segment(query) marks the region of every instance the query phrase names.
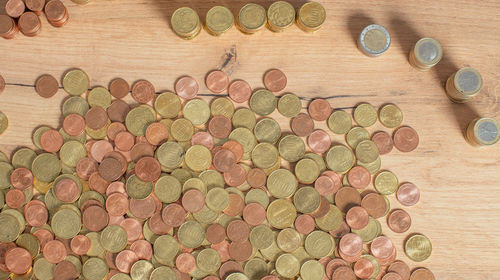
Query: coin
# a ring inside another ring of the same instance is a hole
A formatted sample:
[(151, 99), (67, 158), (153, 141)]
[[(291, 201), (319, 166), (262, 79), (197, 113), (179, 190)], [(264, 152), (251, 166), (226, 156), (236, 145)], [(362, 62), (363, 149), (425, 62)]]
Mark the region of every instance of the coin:
[(171, 23), (173, 31), (180, 37), (187, 40), (192, 39), (198, 35), (201, 30), (201, 25), (199, 17), (197, 13), (192, 9), (188, 7), (181, 7), (176, 10), (172, 15), (171, 19)]
[(418, 147), (419, 142), (419, 138), (417, 133), (413, 128), (406, 126), (405, 126), (396, 130), (393, 136), (394, 144), (394, 145), (399, 151), (404, 152), (410, 152), (414, 150)]
[(234, 22), (234, 18), (231, 11), (227, 8), (222, 6), (214, 6), (207, 12), (205, 25), (208, 31), (213, 35), (217, 36), (221, 35), (226, 32), (232, 27)]
[(248, 34), (253, 34), (261, 29), (265, 26), (267, 21), (267, 17), (265, 8), (260, 5), (252, 3), (249, 3), (242, 7), (239, 12), (237, 20), (238, 26), (241, 31)]
[(422, 71), (426, 71), (436, 65), (441, 60), (442, 56), (442, 48), (440, 44), (437, 40), (430, 38), (421, 38), (410, 51), (409, 60), (410, 64), (417, 69)]
[(289, 3), (285, 1), (276, 1), (269, 6), (267, 13), (268, 22), (268, 26), (271, 31), (276, 32), (281, 32), (292, 25), (296, 15), (294, 7)]
[(379, 113), (379, 118), (381, 123), (386, 127), (390, 128), (394, 128), (400, 126), (403, 120), (403, 116), (402, 112), (396, 105), (392, 104), (387, 104), (380, 108)]
[(387, 51), (391, 43), (391, 38), (389, 33), (386, 28), (380, 25), (372, 24), (365, 27), (361, 33), (358, 39), (358, 48), (366, 55), (372, 57), (380, 56), (382, 54)]
[(0, 111), (0, 135), (4, 133), (7, 130), (8, 126), (8, 119), (6, 115), (4, 113)]
[(406, 255), (413, 261), (420, 262), (425, 260), (431, 256), (432, 250), (432, 245), (430, 241), (426, 236), (419, 234), (414, 234), (408, 238), (405, 242), (405, 247), (404, 245)]
[(465, 67), (460, 69), (449, 77), (446, 83), (446, 92), (451, 101), (459, 103), (462, 103), (466, 102), (476, 95), (481, 91), (483, 84), (482, 76), (478, 71), (474, 69), (469, 67)]
[(498, 142), (500, 138), (500, 126), (496, 120), (492, 118), (479, 118), (470, 122), (466, 129), (465, 134), (465, 138), (471, 145), (478, 146), (483, 146), (492, 145)]
[(35, 88), (37, 92), (40, 96), (45, 98), (49, 98), (55, 95), (57, 92), (59, 88), (59, 84), (57, 80), (51, 75), (47, 74), (44, 74), (37, 79), (35, 83)]
[(82, 94), (87, 92), (90, 86), (90, 82), (89, 78), (85, 72), (79, 69), (75, 69), (67, 72), (63, 79), (63, 87), (66, 92), (71, 95), (78, 96)]
[(316, 2), (308, 2), (301, 6), (298, 12), (297, 17), (297, 25), (302, 29), (307, 32), (314, 32), (320, 29), (326, 19), (326, 12), (324, 8), (320, 3)]

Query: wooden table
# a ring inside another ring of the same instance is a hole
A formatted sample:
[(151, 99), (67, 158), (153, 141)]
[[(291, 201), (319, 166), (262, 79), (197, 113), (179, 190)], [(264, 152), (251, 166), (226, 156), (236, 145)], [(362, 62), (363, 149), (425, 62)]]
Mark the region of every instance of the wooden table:
[[(7, 82), (7, 88), (0, 96), (0, 110), (8, 115), (11, 127), (0, 138), (0, 150), (9, 154), (19, 146), (32, 147), (31, 136), (34, 129), (43, 123), (59, 128), (61, 103), (68, 95), (62, 90), (52, 99), (43, 99), (34, 92), (33, 83), (40, 74), (48, 73), (60, 78), (67, 69), (78, 67), (83, 69), (91, 76), (92, 86), (107, 85), (112, 78), (121, 77), (131, 82), (145, 78), (155, 85), (157, 91), (172, 90), (174, 82), (180, 75), (190, 74), (201, 82), (210, 69), (223, 69), (233, 78), (245, 79), (255, 88), (262, 87), (262, 73), (271, 68), (281, 68), (288, 76), (287, 90), (303, 97), (304, 109), (311, 98), (327, 98), (334, 108), (350, 109), (362, 100), (377, 106), (390, 102), (401, 107), (405, 115), (404, 123), (413, 127), (419, 132), (421, 144), (417, 150), (408, 154), (395, 152), (383, 157), (383, 167), (396, 173), (400, 180), (414, 182), (421, 189), (421, 200), (415, 207), (403, 207), (411, 214), (413, 222), (410, 232), (421, 232), (431, 239), (434, 247), (432, 257), (420, 264), (409, 261), (401, 250), (406, 234), (394, 234), (387, 229), (385, 221), (381, 220), (385, 233), (393, 239), (398, 249), (398, 258), (408, 261), (412, 267), (428, 266), (439, 279), (500, 279), (500, 157), (500, 145), (484, 148), (473, 148), (464, 141), (463, 132), (465, 125), (477, 116), (500, 117), (500, 16), (500, 2), (495, 0), (471, 1), (462, 0), (420, 1), (345, 1), (321, 0), (327, 11), (327, 20), (323, 28), (313, 35), (302, 32), (295, 25), (281, 35), (265, 30), (252, 36), (243, 35), (234, 28), (222, 37), (212, 37), (204, 31), (193, 41), (182, 41), (170, 30), (169, 19), (174, 10), (187, 2), (178, 0), (145, 0), (95, 1), (87, 6), (77, 6), (68, 0), (64, 0), (69, 9), (70, 21), (65, 27), (56, 30), (42, 18), (43, 32), (33, 39), (19, 35), (13, 40), (0, 42), (0, 72)], [(466, 105), (452, 104), (445, 95), (444, 84), (449, 75), (464, 65), (475, 67), (483, 74), (484, 88), (480, 94)], [(368, 58), (358, 51), (355, 41), (363, 27), (372, 23), (383, 24), (390, 31), (393, 41), (387, 53), (377, 58)], [(419, 72), (409, 65), (407, 59), (410, 49), (420, 37), (432, 37), (440, 41), (444, 50), (443, 60), (430, 72)], [(193, 0), (188, 3), (202, 15), (216, 3), (228, 6), (235, 14), (245, 2), (240, 0), (226, 1)], [(391, 197), (392, 207), (398, 209), (402, 206)], [(271, 1), (253, 0), (267, 7)], [(289, 129), (287, 120), (280, 118), (285, 130)], [(340, 136), (334, 136), (334, 142), (344, 142)], [(304, 1), (292, 1), (297, 8)], [(209, 93), (202, 84), (201, 93)]]

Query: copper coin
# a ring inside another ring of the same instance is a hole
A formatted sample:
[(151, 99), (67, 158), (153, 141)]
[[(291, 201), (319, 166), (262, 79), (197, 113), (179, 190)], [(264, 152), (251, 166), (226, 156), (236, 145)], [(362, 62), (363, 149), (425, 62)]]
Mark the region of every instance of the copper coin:
[(331, 280), (355, 280), (357, 279), (355, 274), (351, 268), (347, 266), (339, 266), (332, 274)]
[(154, 213), (149, 220), (149, 221), (148, 225), (152, 232), (158, 235), (162, 235), (167, 234), (172, 230), (172, 227), (168, 225), (163, 221), (161, 213)]
[(200, 131), (196, 133), (191, 137), (191, 145), (202, 145), (211, 150), (214, 146), (214, 139), (210, 133), (204, 131)]
[(66, 7), (64, 5), (60, 0), (49, 0), (45, 6), (45, 14), (47, 18), (48, 21), (53, 25), (57, 27), (61, 26), (65, 24), (68, 18)]
[(83, 219), (83, 224), (88, 230), (98, 232), (105, 228), (108, 224), (109, 218), (108, 213), (102, 208), (98, 206), (90, 206), (84, 211), (83, 212), (82, 221)]
[(196, 266), (196, 262), (195, 258), (192, 254), (188, 253), (181, 253), (176, 257), (175, 264), (177, 269), (181, 272), (185, 273), (189, 273), (195, 270)]
[(256, 226), (262, 224), (266, 219), (266, 210), (261, 204), (257, 203), (248, 203), (243, 210), (243, 218), (246, 223), (251, 226)]
[(104, 158), (107, 154), (113, 151), (113, 145), (109, 142), (105, 140), (99, 140), (92, 145), (90, 152), (92, 156), (93, 159), (100, 163)]
[(370, 246), (370, 251), (373, 256), (379, 259), (384, 259), (390, 257), (393, 252), (394, 248), (395, 248), (392, 242), (388, 237), (384, 236), (379, 236), (373, 240)]
[(119, 252), (115, 260), (116, 267), (120, 272), (125, 273), (130, 273), (130, 269), (135, 262), (139, 260), (139, 259), (135, 253), (131, 250), (124, 250), (120, 252)]
[(31, 12), (25, 12), (19, 17), (18, 22), (18, 26), (20, 31), (26, 36), (32, 37), (38, 35), (41, 30), (41, 23), (39, 17), (35, 13)]
[[(5, 89), (6, 84), (4, 78), (0, 75), (0, 95)], [(14, 21), (13, 20), (9, 18), (10, 21)], [(7, 17), (6, 15), (5, 17)]]
[(382, 155), (390, 153), (392, 151), (394, 144), (392, 138), (388, 133), (383, 131), (378, 131), (380, 132), (376, 132), (372, 137), (371, 140), (375, 143), (379, 150), (379, 154)]
[(169, 134), (168, 129), (165, 125), (161, 123), (156, 122), (149, 125), (146, 130), (145, 136), (148, 142), (153, 145), (159, 145), (166, 141), (168, 138)]
[(291, 128), (292, 130), (296, 135), (301, 137), (308, 136), (313, 132), (314, 128), (314, 123), (312, 119), (309, 115), (304, 113), (299, 113), (296, 117), (292, 118), (291, 123)]
[(396, 130), (393, 136), (394, 145), (399, 151), (404, 152), (410, 152), (414, 150), (418, 147), (419, 142), (419, 138), (417, 133), (413, 128), (409, 127), (405, 126), (407, 127), (402, 127)]
[[(54, 239), (53, 233), (46, 229), (39, 229), (34, 232), (33, 233), (33, 234), (38, 240), (40, 244), (40, 248), (43, 248), (46, 243)], [(43, 249), (40, 250), (43, 252)]]
[(377, 258), (378, 261), (381, 266), (387, 266), (393, 262), (395, 261), (397, 255), (397, 251), (395, 247), (393, 246), (392, 252), (390, 254), (387, 258)]
[(332, 112), (332, 109), (328, 101), (324, 99), (315, 99), (309, 104), (308, 109), (309, 114), (311, 118), (317, 121), (323, 121), (327, 120), (330, 116)]
[(25, 2), (26, 8), (34, 12), (38, 15), (41, 15), (41, 11), (42, 12), (45, 5), (45, 0), (25, 0)]
[(242, 159), (244, 154), (244, 150), (243, 147), (238, 141), (234, 140), (228, 140), (221, 146), (225, 149), (232, 151), (236, 157), (236, 162), (240, 162)]
[(24, 192), (20, 190), (16, 189), (10, 189), (5, 195), (5, 203), (11, 208), (16, 209), (20, 208), (25, 204), (26, 198)]
[(229, 247), (230, 245), (228, 241), (224, 240), (222, 242), (218, 243), (211, 244), (210, 247), (218, 252), (221, 258), (221, 262), (225, 262), (232, 258), (231, 257), (229, 254)]
[(15, 274), (23, 274), (27, 272), (30, 268), (32, 264), (32, 257), (30, 253), (26, 249), (18, 247), (14, 247), (7, 250), (5, 254), (5, 265), (9, 271)]
[(348, 181), (351, 186), (357, 189), (363, 189), (369, 186), (369, 185), (371, 181), (371, 175), (370, 173), (365, 167), (361, 166), (354, 166), (349, 172), (347, 176)]
[(335, 187), (334, 182), (330, 177), (325, 175), (322, 175), (318, 177), (314, 183), (314, 187), (318, 192), (320, 195), (324, 196), (333, 195), (334, 193)]
[(327, 264), (325, 268), (325, 276), (329, 278), (329, 279), (331, 278), (334, 271), (338, 268), (342, 266), (346, 266), (346, 268), (349, 264), (345, 261), (344, 260), (339, 258), (335, 258), (335, 259), (330, 260)]
[(48, 211), (46, 207), (43, 202), (37, 203), (32, 203), (35, 201), (39, 201), (37, 200), (33, 200), (29, 202), (25, 206), (24, 210), (24, 214), (27, 224), (34, 227), (41, 227), (47, 223), (48, 217)]
[(89, 178), (88, 184), (90, 189), (99, 192), (100, 194), (104, 194), (105, 193), (108, 186), (109, 186), (110, 182), (103, 179), (98, 172), (94, 172)]
[(121, 221), (119, 225), (120, 226), (126, 231), (127, 235), (127, 239), (129, 243), (131, 243), (141, 238), (143, 229), (141, 223), (137, 220), (133, 218), (127, 218)]
[(205, 80), (206, 85), (209, 90), (214, 93), (219, 94), (225, 91), (228, 87), (229, 82), (229, 78), (227, 74), (224, 72), (219, 70), (215, 70), (208, 73)]
[(67, 254), (67, 251), (65, 246), (61, 241), (57, 240), (53, 240), (46, 243), (43, 249), (43, 253), (44, 257), (47, 261), (51, 263), (56, 264), (62, 261), (66, 258)]
[(62, 261), (57, 264), (54, 268), (54, 280), (70, 280), (77, 279), (79, 275), (79, 273), (76, 268), (74, 264), (69, 261)]
[(9, 271), (5, 264), (5, 254), (9, 249), (17, 247), (15, 243), (13, 242), (10, 242), (6, 243), (0, 243), (0, 271), (2, 271), (8, 273)]
[(229, 246), (229, 254), (230, 256), (233, 260), (242, 262), (247, 260), (251, 257), (253, 250), (251, 243), (247, 240), (239, 242), (232, 242)]
[(342, 237), (339, 243), (339, 251), (348, 256), (352, 256), (352, 257), (356, 256), (361, 253), (361, 252), (363, 248), (363, 242), (361, 238), (356, 234), (352, 233), (348, 233)]
[(60, 180), (54, 185), (54, 193), (57, 198), (61, 201), (67, 203), (71, 203), (75, 201), (79, 197), (80, 193), (80, 191), (76, 182), (71, 179), (67, 178), (64, 178)]
[(330, 204), (328, 200), (323, 196), (321, 196), (320, 199), (320, 205), (318, 209), (310, 215), (314, 218), (319, 218), (323, 217), (327, 215), (330, 209)]
[(387, 222), (390, 229), (395, 232), (397, 233), (401, 233), (405, 232), (410, 229), (411, 223), (411, 218), (409, 214), (405, 211), (401, 209), (397, 209), (392, 211), (391, 212), (388, 216)]
[(175, 90), (178, 95), (182, 98), (187, 100), (195, 98), (197, 95), (199, 90), (199, 86), (196, 80), (193, 78), (189, 76), (184, 76), (177, 80), (175, 86)]
[(108, 116), (111, 121), (116, 122), (125, 122), (126, 117), (128, 113), (131, 109), (129, 105), (125, 102), (123, 100), (117, 99), (116, 98), (106, 110)]
[(353, 269), (356, 276), (363, 279), (368, 279), (373, 273), (375, 269), (374, 266), (370, 260), (363, 258), (361, 258), (354, 264)]
[(229, 85), (228, 92), (229, 96), (234, 102), (238, 103), (242, 103), (248, 101), (252, 93), (252, 89), (249, 84), (245, 81), (241, 80), (235, 80)]
[(281, 91), (286, 88), (287, 82), (287, 78), (284, 73), (280, 70), (276, 69), (272, 69), (272, 70), (267, 71), (264, 76), (264, 84), (267, 89), (272, 92), (277, 92)]
[(369, 220), (369, 216), (367, 211), (363, 208), (359, 206), (355, 206), (355, 207), (350, 208), (345, 217), (347, 224), (353, 229), (357, 230), (362, 229), (368, 225)]
[(134, 162), (136, 162), (143, 157), (153, 157), (154, 155), (154, 148), (151, 144), (147, 143), (136, 143), (132, 148), (130, 151), (131, 155), (130, 154), (131, 158)]
[[(44, 74), (37, 79), (35, 83), (35, 89), (38, 94), (42, 97), (45, 98), (49, 98), (55, 95), (59, 89), (59, 84), (56, 78), (51, 75), (47, 74)], [(35, 2), (32, 0), (28, 2)]]
[(349, 263), (354, 263), (358, 261), (361, 257), (362, 256), (362, 252), (354, 256), (349, 256), (345, 254), (340, 250), (339, 249), (338, 254), (343, 260), (344, 260)]
[(134, 251), (139, 259), (150, 260), (152, 259), (153, 254), (153, 250), (151, 245), (152, 244), (145, 240), (137, 240), (131, 244), (130, 249), (130, 250)]
[(231, 151), (227, 149), (220, 149), (213, 157), (213, 164), (216, 170), (222, 172), (227, 172), (229, 171), (236, 166), (236, 158), (235, 154)]
[(412, 206), (419, 202), (420, 197), (420, 193), (418, 188), (412, 183), (406, 182), (399, 186), (396, 195), (397, 200), (402, 204), (406, 206)]
[(119, 150), (124, 151), (130, 151), (134, 145), (135, 143), (135, 138), (132, 134), (127, 131), (125, 131), (117, 134), (115, 138), (115, 145)]
[(72, 252), (78, 255), (86, 255), (91, 246), (91, 242), (89, 238), (84, 235), (77, 235), (71, 239), (70, 246)]
[(102, 208), (103, 206), (103, 204), (101, 202), (94, 199), (89, 199), (82, 203), (81, 204), (80, 209), (82, 213), (88, 208), (92, 206), (97, 206)]
[(100, 129), (104, 127), (108, 124), (108, 117), (107, 113), (102, 107), (98, 106), (93, 106), (95, 107), (90, 108), (85, 115), (85, 122), (88, 127), (92, 129), (96, 130)]
[(198, 212), (202, 210), (205, 204), (205, 198), (202, 192), (196, 189), (190, 189), (183, 194), (182, 199), (182, 205), (186, 211), (193, 213), (194, 213)]
[(81, 115), (77, 114), (70, 114), (64, 118), (63, 123), (62, 125), (64, 130), (68, 135), (73, 136), (78, 136), (82, 134), (85, 130), (85, 121), (83, 117)]
[(383, 276), (382, 279), (383, 280), (402, 280), (402, 277), (398, 274), (394, 272), (389, 272)]
[(380, 194), (376, 193), (370, 193), (366, 195), (362, 198), (361, 205), (368, 213), (368, 214), (374, 218), (379, 218), (385, 216), (385, 214), (387, 209), (387, 205), (385, 199)]
[(330, 231), (329, 230), (329, 234), (335, 238), (341, 238), (345, 235), (351, 232), (351, 230), (348, 224), (344, 221), (343, 221), (338, 229)]
[(236, 165), (235, 165), (228, 171), (223, 173), (224, 180), (226, 184), (232, 187), (236, 187), (244, 183), (246, 179), (246, 171), (241, 165), (237, 164)]
[(345, 213), (352, 207), (360, 205), (361, 201), (361, 196), (357, 189), (350, 187), (341, 187), (335, 196), (335, 204), (341, 211)]
[(129, 93), (130, 89), (128, 82), (121, 78), (115, 78), (110, 82), (109, 86), (109, 90), (112, 96), (116, 98), (123, 98)]
[(178, 227), (182, 225), (185, 221), (187, 214), (186, 210), (180, 205), (175, 203), (170, 204), (166, 205), (162, 211), (162, 218), (164, 222), (168, 225), (172, 227)]
[(315, 220), (311, 216), (306, 214), (301, 214), (303, 215), (298, 216), (295, 221), (294, 224), (295, 228), (300, 234), (304, 234), (306, 235), (313, 231), (315, 229), (316, 225)]
[(116, 135), (120, 133), (121, 132), (127, 131), (127, 130), (124, 124), (120, 122), (112, 122), (107, 128), (107, 133), (106, 133), (109, 140), (114, 141), (116, 137)]
[(113, 182), (107, 187), (106, 192), (106, 196), (108, 197), (112, 195), (110, 194), (118, 193), (125, 194), (127, 197), (127, 195), (124, 182), (118, 181), (114, 181), (116, 182)]
[(154, 99), (155, 95), (155, 89), (153, 85), (153, 84), (148, 81), (144, 80), (139, 80), (133, 84), (131, 94), (134, 100), (138, 101), (137, 102), (145, 104), (149, 102)]
[(226, 232), (224, 227), (218, 223), (214, 223), (207, 227), (206, 232), (206, 240), (213, 244), (218, 243), (219, 243), (225, 240), (226, 236)]
[(419, 268), (415, 270), (411, 273), (410, 280), (435, 280), (435, 276), (433, 274), (429, 269), (425, 268)]
[(8, 0), (5, 4), (5, 11), (7, 15), (13, 18), (17, 18), (21, 16), (25, 11), (25, 5), (24, 1), (20, 0)]
[(324, 130), (318, 129), (313, 132), (308, 136), (307, 141), (308, 145), (311, 149), (313, 152), (321, 154), (325, 152), (330, 148), (331, 144), (331, 139), (329, 135)]
[(137, 161), (135, 168), (136, 176), (141, 180), (145, 182), (151, 182), (155, 181), (160, 177), (161, 173), (161, 166), (157, 159), (153, 157), (144, 157)]
[(242, 265), (235, 261), (226, 261), (228, 262), (224, 262), (220, 267), (219, 271), (219, 275), (221, 279), (226, 279), (229, 274), (238, 272), (243, 273), (243, 270)]
[(107, 197), (105, 204), (106, 204), (106, 209), (111, 216), (121, 216), (127, 213), (129, 206), (129, 202), (127, 196), (127, 195), (120, 193), (113, 193)]
[(267, 180), (267, 176), (265, 172), (261, 169), (257, 168), (254, 168), (248, 171), (246, 180), (249, 185), (254, 188), (259, 188), (263, 187), (266, 183)]
[(156, 209), (156, 204), (154, 199), (150, 194), (150, 196), (144, 199), (130, 199), (129, 204), (130, 211), (135, 217), (144, 219), (149, 218), (155, 213)]
[(32, 173), (29, 169), (21, 167), (17, 168), (11, 172), (10, 177), (10, 182), (13, 187), (20, 190), (24, 190), (32, 186), (34, 178)]
[(390, 272), (394, 272), (400, 275), (402, 279), (403, 280), (409, 280), (410, 278), (410, 269), (408, 265), (405, 262), (401, 261), (395, 261), (388, 267), (387, 271)]
[(229, 193), (229, 205), (225, 210), (224, 208), (223, 213), (229, 216), (233, 217), (241, 215), (245, 205), (245, 203), (242, 197), (237, 194), (233, 193)]
[(62, 136), (57, 130), (52, 129), (46, 131), (41, 135), (40, 142), (41, 146), (44, 150), (48, 152), (53, 153), (57, 152), (62, 146), (64, 142), (64, 140)]
[(342, 181), (340, 176), (336, 172), (329, 170), (328, 170), (321, 173), (322, 177), (324, 175), (329, 177), (333, 182), (333, 188), (326, 192), (328, 193), (323, 194), (324, 196), (334, 194), (342, 187)]
[(231, 120), (226, 117), (221, 115), (218, 115), (211, 118), (208, 124), (208, 130), (211, 135), (216, 138), (223, 139), (228, 137), (231, 131), (232, 127), (232, 125)]

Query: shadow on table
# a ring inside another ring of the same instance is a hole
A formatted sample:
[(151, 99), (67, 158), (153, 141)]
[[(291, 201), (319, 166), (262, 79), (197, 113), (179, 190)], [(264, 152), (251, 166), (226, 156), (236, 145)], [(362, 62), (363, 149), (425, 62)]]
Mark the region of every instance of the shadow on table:
[[(392, 38), (395, 43), (399, 44), (406, 55), (407, 60), (410, 52), (410, 51), (418, 40), (425, 37), (432, 37), (425, 34), (421, 34), (407, 21), (397, 15), (392, 15), (391, 22), (390, 31), (393, 35)], [(446, 53), (446, 46), (442, 45), (443, 51), (443, 56), (440, 62), (429, 71), (432, 71), (434, 78), (440, 85), (442, 89), (441, 94), (446, 95), (446, 80), (455, 72), (460, 68), (455, 64), (450, 56)], [(472, 105), (466, 103), (462, 104), (454, 103), (450, 100), (446, 99), (450, 104), (450, 108), (456, 121), (458, 128), (463, 131), (469, 122), (478, 116), (477, 112), (470, 106)], [(433, 38), (439, 41), (440, 38)], [(415, 75), (420, 74), (416, 72)]]
[[(168, 23), (171, 29), (171, 16), (178, 8), (183, 7), (189, 7), (195, 10), (198, 14), (202, 23), (206, 22), (205, 21), (205, 15), (212, 7), (217, 6), (224, 6), (231, 10), (236, 20), (239, 11), (242, 7), (250, 2), (245, 0), (225, 0), (217, 1), (195, 0), (186, 1), (178, 0), (156, 0), (153, 1), (159, 10), (162, 11), (165, 19)], [(275, 1), (269, 0), (253, 0), (251, 3), (262, 5), (266, 10)], [(308, 1), (304, 0), (288, 0), (297, 10), (301, 6)]]
[(360, 12), (357, 12), (352, 14), (348, 17), (347, 24), (347, 28), (351, 34), (352, 38), (354, 44), (357, 45), (358, 38), (361, 33), (363, 29), (363, 28), (371, 24), (375, 23), (373, 19), (365, 14)]

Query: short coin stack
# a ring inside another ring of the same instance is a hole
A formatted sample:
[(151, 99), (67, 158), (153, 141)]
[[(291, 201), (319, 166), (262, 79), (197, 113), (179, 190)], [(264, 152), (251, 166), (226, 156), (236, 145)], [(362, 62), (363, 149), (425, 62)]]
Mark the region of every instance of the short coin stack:
[[(324, 99), (314, 99), (303, 113), (300, 98), (291, 93), (277, 96), (287, 86), (287, 76), (275, 68), (264, 75), (265, 88), (254, 90), (243, 80), (231, 81), (224, 72), (216, 70), (206, 76), (206, 87), (215, 94), (222, 94), (210, 103), (198, 98), (199, 84), (190, 76), (181, 77), (175, 84), (175, 92), (156, 93), (153, 83), (141, 79), (131, 86), (121, 78), (112, 80), (108, 88), (97, 86), (90, 89), (90, 77), (80, 69), (72, 69), (65, 74), (61, 85), (69, 95), (62, 107), (62, 127), (39, 126), (33, 134), (33, 142), (37, 149), (19, 148), (10, 160), (0, 152), (0, 279), (106, 279), (118, 280), (125, 279), (256, 279), (275, 280), (286, 278), (346, 280), (351, 279), (434, 279), (433, 273), (423, 267), (412, 271), (405, 262), (396, 260), (396, 245), (382, 231), (379, 219), (388, 214), (389, 227), (396, 232), (407, 232), (412, 221), (403, 209), (391, 210), (387, 196), (394, 194), (403, 207), (416, 204), (420, 197), (418, 189), (413, 183), (400, 184), (394, 172), (381, 169), (381, 156), (395, 148), (403, 153), (417, 149), (419, 138), (414, 129), (402, 125), (404, 115), (396, 105), (386, 104), (378, 111), (368, 103), (358, 104), (353, 113), (356, 127), (347, 111), (336, 110)], [(412, 234), (404, 244), (405, 252), (413, 261), (423, 261), (430, 256), (432, 247), (428, 238), (420, 234)], [(40, 96), (49, 97), (57, 92), (58, 82), (49, 75), (42, 75), (35, 84)], [(269, 115), (277, 109), (284, 116), (291, 119), (291, 131), (283, 131), (279, 123)], [(347, 145), (332, 143), (331, 133), (316, 127), (319, 122), (325, 122), (333, 134), (346, 138)], [(371, 135), (367, 129), (379, 120), (386, 128), (395, 129), (393, 137), (387, 132), (379, 131)], [(136, 104), (130, 105), (123, 100), (130, 93)], [(249, 106), (234, 107), (247, 101)]]
[(60, 27), (67, 23), (69, 19), (68, 11), (63, 3), (59, 0), (50, 0), (46, 2), (46, 0), (7, 0), (5, 6), (6, 15), (0, 15), (0, 37), (7, 39), (13, 39), (19, 30), (26, 36), (32, 37), (38, 35), (41, 31), (42, 27), (40, 19), (41, 14), (44, 13), (49, 23), (55, 27)]

